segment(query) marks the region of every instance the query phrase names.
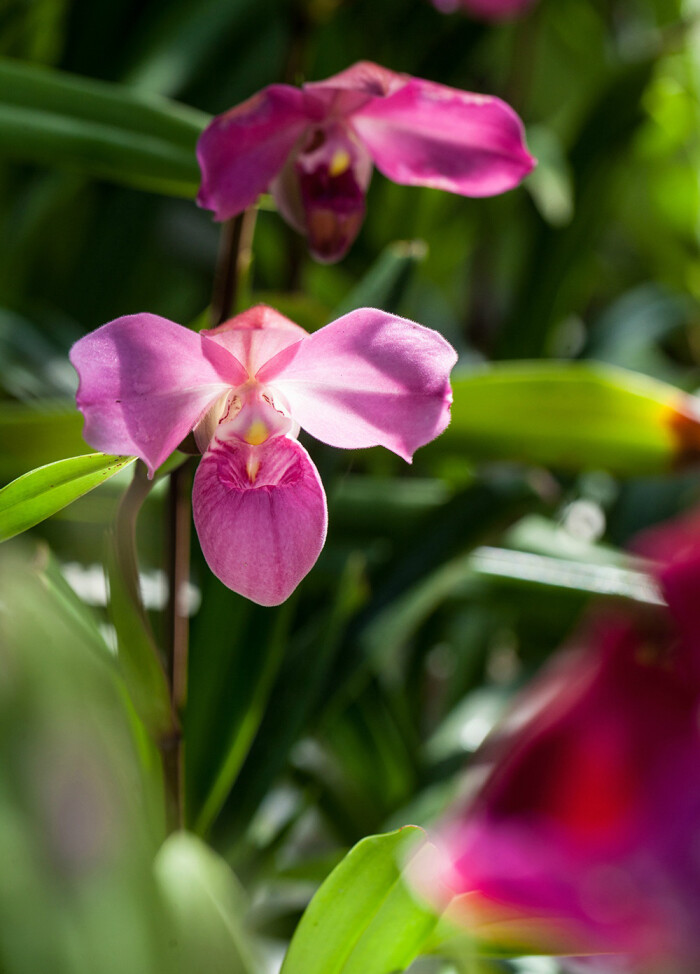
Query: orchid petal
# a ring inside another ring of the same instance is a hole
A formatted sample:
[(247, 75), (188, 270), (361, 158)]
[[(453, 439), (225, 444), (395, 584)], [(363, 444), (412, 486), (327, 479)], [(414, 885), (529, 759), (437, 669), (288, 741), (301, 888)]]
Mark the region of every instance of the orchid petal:
[(387, 96), (405, 85), (411, 79), (409, 75), (400, 74), (370, 61), (359, 61), (346, 69), (322, 81), (305, 83), (303, 87), (304, 92), (324, 106), (326, 114), (337, 118), (352, 113), (368, 102), (371, 98)]
[(210, 568), (226, 586), (259, 604), (270, 606), (283, 602), (314, 565), (324, 544), (327, 526), (327, 512), (325, 496), (317, 471), (304, 448), (296, 441), (284, 436), (275, 436), (258, 446), (251, 446), (230, 435), (223, 424), (197, 469), (193, 493), (194, 519), (203, 554)]
[(313, 436), (330, 445), (346, 449), (383, 445), (409, 461), (414, 451), (437, 436), (448, 425), (451, 396), (449, 374), (457, 359), (455, 351), (443, 337), (431, 329), (375, 309), (361, 309), (348, 314), (281, 352), (263, 367), (257, 375), (259, 381), (269, 383), (285, 397), (295, 420)]
[(257, 305), (227, 321), (215, 328), (201, 332), (208, 338), (227, 349), (246, 369), (250, 377), (254, 376), (264, 363), (284, 348), (299, 341), (308, 334), (304, 329), (272, 308), (265, 305)]
[(390, 95), (372, 99), (351, 116), (350, 123), (366, 145), (378, 169), (387, 177), (400, 184), (426, 186), (469, 196), (480, 197), (494, 195), (513, 188), (533, 169), (534, 161), (525, 147), (522, 122), (512, 108), (498, 98), (466, 92), (418, 79), (412, 79)]
[(271, 85), (246, 101), (214, 119), (198, 140), (197, 154), (203, 178), (197, 200), (199, 205), (213, 211), (217, 220), (225, 220), (241, 212), (253, 203), (282, 168), (292, 148), (313, 115), (315, 103), (299, 89), (285, 85)]
[(195, 425), (206, 410), (227, 388), (245, 381), (246, 372), (235, 358), (214, 342), (173, 322), (155, 315), (145, 313), (123, 317), (108, 323), (78, 341), (69, 356), (80, 378), (77, 403), (85, 418), (84, 437), (91, 446), (106, 453), (138, 456), (148, 465), (150, 474), (163, 462)]
[[(633, 970), (678, 970), (674, 961), (686, 961), (694, 971), (700, 954), (696, 921), (700, 899), (700, 870), (688, 860), (687, 849), (696, 839), (700, 808), (700, 744), (698, 733), (700, 670), (688, 667), (688, 658), (699, 654), (695, 635), (689, 643), (670, 603), (666, 618), (638, 615), (629, 608), (599, 617), (580, 641), (580, 648), (558, 657), (529, 689), (499, 732), (489, 738), (471, 766), (480, 770), (480, 787), (443, 834), (448, 862), (443, 881), (471, 907), (484, 908), (490, 933), (501, 946), (509, 942), (507, 923), (518, 944), (536, 952), (592, 953), (621, 952), (636, 960)], [(684, 564), (682, 548), (673, 562), (674, 586), (687, 570), (687, 585), (698, 579), (696, 559)], [(462, 919), (471, 926), (475, 913)], [(673, 545), (673, 532), (663, 544)]]

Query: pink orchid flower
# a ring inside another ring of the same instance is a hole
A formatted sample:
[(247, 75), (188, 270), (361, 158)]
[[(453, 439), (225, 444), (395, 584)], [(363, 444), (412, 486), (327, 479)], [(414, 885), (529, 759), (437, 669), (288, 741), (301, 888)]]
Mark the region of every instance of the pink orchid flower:
[(81, 379), (76, 401), (85, 418), (84, 439), (97, 450), (141, 457), (152, 474), (192, 429), (203, 456), (194, 480), (193, 513), (202, 551), (210, 567), (226, 586), (260, 604), (274, 605), (284, 601), (316, 562), (325, 541), (327, 522), (326, 498), (315, 466), (296, 438), (301, 427), (323, 442), (343, 449), (383, 445), (410, 462), (414, 451), (440, 434), (448, 424), (451, 399), (449, 376), (457, 355), (440, 334), (413, 322), (371, 308), (354, 311), (311, 334), (267, 306), (257, 306), (211, 330), (198, 333), (150, 313), (117, 318), (76, 342), (69, 356)]
[(452, 13), (458, 10), (462, 10), (479, 20), (490, 21), (501, 21), (512, 20), (525, 14), (536, 0), (432, 0), (436, 8), (444, 13)]
[(668, 607), (622, 608), (600, 615), (580, 636), (577, 645), (559, 657), (524, 695), (502, 727), (483, 746), (475, 761), (482, 784), (443, 833), (446, 858), (441, 881), (452, 896), (447, 915), (490, 942), (528, 953), (617, 954), (583, 962), (580, 970), (652, 972), (670, 974), (700, 970), (700, 711), (700, 524), (661, 529), (643, 546), (658, 559), (654, 574)]
[(534, 161), (525, 148), (522, 123), (516, 113), (499, 98), (474, 94), (396, 73), (369, 62), (361, 62), (324, 81), (304, 84), (301, 89), (281, 84), (269, 86), (245, 102), (214, 119), (201, 136), (197, 151), (203, 177), (197, 203), (213, 211), (217, 220), (225, 220), (243, 211), (269, 188), (283, 217), (295, 228), (307, 236), (312, 253), (320, 261), (340, 260), (353, 242), (364, 219), (365, 195), (374, 165), (389, 178), (400, 184), (426, 186), (474, 197), (495, 195), (515, 187), (533, 168)]

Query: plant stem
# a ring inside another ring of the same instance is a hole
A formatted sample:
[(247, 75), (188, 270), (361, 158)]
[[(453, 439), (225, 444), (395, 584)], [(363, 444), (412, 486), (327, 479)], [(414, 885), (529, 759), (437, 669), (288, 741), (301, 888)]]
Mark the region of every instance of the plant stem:
[[(177, 723), (177, 731), (169, 740), (167, 749), (162, 749), (168, 804), (175, 807), (171, 820), (174, 828), (183, 828), (185, 823), (185, 743), (179, 729), (187, 699), (189, 636), (189, 617), (187, 601), (187, 589), (190, 573), (192, 461), (187, 461), (170, 474), (167, 511), (167, 553), (168, 603), (166, 611), (165, 642), (168, 649), (168, 672), (172, 707)], [(249, 270), (256, 209), (252, 208), (223, 225), (212, 299), (212, 325), (216, 326), (227, 319), (235, 307), (240, 284)]]
[(168, 595), (166, 643), (171, 649), (169, 664), (169, 677), (171, 682), (173, 707), (176, 713), (180, 713), (186, 703), (187, 691), (187, 668), (189, 635), (187, 593), (189, 578), (189, 559), (191, 528), (190, 513), (191, 467), (189, 460), (170, 474), (167, 510), (168, 536), (168, 565), (169, 591)]
[[(114, 551), (116, 566), (125, 588), (125, 593), (139, 616), (145, 639), (144, 651), (151, 651), (162, 669), (163, 664), (156, 645), (140, 592), (136, 530), (137, 519), (142, 506), (153, 486), (153, 481), (149, 480), (145, 464), (139, 459), (135, 466), (133, 478), (122, 498), (116, 515), (114, 536)], [(175, 700), (172, 696), (169, 715), (163, 715), (163, 723), (151, 729), (161, 756), (165, 786), (165, 811), (167, 827), (170, 832), (182, 827), (181, 731)], [(185, 628), (185, 653), (186, 649), (186, 632)]]
[(257, 211), (256, 207), (251, 207), (222, 226), (220, 246), (214, 283), (211, 310), (212, 326), (217, 326), (229, 318), (235, 311), (241, 283), (246, 278), (252, 258), (252, 240), (256, 221)]
[(136, 460), (133, 477), (129, 486), (121, 498), (115, 518), (115, 553), (118, 566), (126, 587), (129, 597), (141, 616), (150, 634), (150, 627), (145, 609), (142, 602), (139, 583), (138, 560), (136, 545), (136, 521), (140, 510), (153, 485), (148, 478), (146, 465), (140, 460)]
[[(169, 582), (165, 638), (169, 650), (168, 669), (172, 709), (177, 718), (179, 727), (186, 700), (189, 639), (189, 624), (187, 598), (190, 563), (191, 509), (191, 463), (187, 461), (170, 474), (167, 507), (167, 570)], [(172, 740), (169, 752), (163, 756), (167, 790), (175, 809), (174, 824), (176, 828), (184, 827), (185, 809), (184, 776), (184, 744), (181, 731)]]

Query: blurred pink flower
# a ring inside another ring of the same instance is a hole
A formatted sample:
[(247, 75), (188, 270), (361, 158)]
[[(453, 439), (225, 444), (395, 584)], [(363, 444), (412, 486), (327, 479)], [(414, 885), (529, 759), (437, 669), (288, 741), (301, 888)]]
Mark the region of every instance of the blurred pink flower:
[(537, 0), (433, 0), (434, 5), (442, 12), (449, 13), (462, 10), (477, 19), (487, 21), (502, 21), (514, 19), (525, 14)]
[(515, 187), (533, 168), (534, 161), (525, 148), (522, 123), (515, 112), (499, 98), (474, 94), (396, 73), (369, 62), (361, 62), (322, 82), (308, 83), (299, 88), (286, 85), (272, 85), (212, 121), (200, 138), (197, 151), (203, 178), (197, 203), (213, 211), (217, 220), (227, 220), (255, 202), (260, 193), (270, 190), (283, 217), (307, 237), (313, 254), (321, 261), (340, 260), (355, 239), (364, 219), (365, 195), (374, 165), (389, 178), (400, 184), (426, 186), (474, 197), (495, 195)]
[(583, 969), (611, 971), (610, 963), (624, 963), (619, 969), (670, 974), (700, 970), (700, 579), (700, 532), (686, 523), (657, 531), (644, 540), (644, 552), (658, 558), (654, 574), (668, 607), (619, 608), (592, 621), (571, 650), (559, 656), (522, 698), (499, 732), (488, 738), (474, 764), (482, 782), (469, 802), (443, 831), (445, 863), (436, 871), (452, 896), (447, 915), (487, 941), (528, 953), (619, 954), (618, 960), (587, 961)]
[(198, 333), (149, 313), (118, 318), (77, 341), (70, 354), (80, 380), (76, 403), (85, 416), (84, 439), (96, 449), (115, 454), (136, 455), (148, 465), (150, 476), (192, 429), (204, 455), (196, 473), (193, 494), (194, 519), (203, 553), (210, 567), (226, 586), (263, 605), (283, 602), (316, 562), (325, 541), (327, 518), (326, 498), (315, 466), (296, 438), (301, 426), (322, 442), (345, 449), (383, 445), (410, 462), (414, 451), (440, 434), (448, 424), (451, 398), (449, 376), (457, 355), (440, 334), (413, 322), (373, 309), (359, 309), (310, 334), (269, 307), (257, 306), (211, 330)]

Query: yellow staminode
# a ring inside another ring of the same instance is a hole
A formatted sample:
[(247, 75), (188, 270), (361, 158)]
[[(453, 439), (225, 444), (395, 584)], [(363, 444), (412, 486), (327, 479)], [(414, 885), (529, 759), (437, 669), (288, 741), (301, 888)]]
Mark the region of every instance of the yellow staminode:
[(255, 419), (251, 424), (245, 436), (245, 441), (250, 445), (256, 446), (262, 444), (269, 437), (269, 431), (267, 425), (260, 419)]
[(331, 177), (335, 177), (344, 173), (351, 166), (351, 157), (347, 150), (340, 149), (335, 152), (332, 158), (329, 167), (329, 173)]

